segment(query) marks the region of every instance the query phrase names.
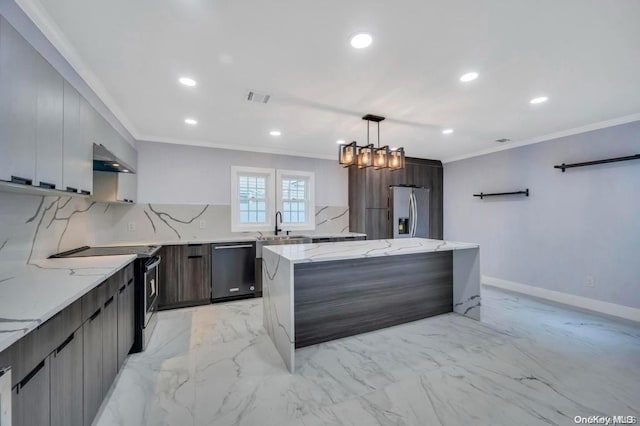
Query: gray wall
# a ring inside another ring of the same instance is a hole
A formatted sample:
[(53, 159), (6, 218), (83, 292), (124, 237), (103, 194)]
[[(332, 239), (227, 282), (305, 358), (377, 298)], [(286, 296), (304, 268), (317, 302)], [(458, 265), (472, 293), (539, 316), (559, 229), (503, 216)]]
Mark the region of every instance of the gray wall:
[(346, 170), (337, 164), (337, 160), (327, 160), (211, 148), (138, 141), (138, 194), (140, 203), (178, 204), (230, 204), (230, 166), (246, 166), (308, 171), (315, 172), (316, 205), (348, 206), (348, 176)]
[[(445, 164), (444, 169), (444, 235), (446, 239), (480, 243), (481, 249), (481, 273), (487, 276), (627, 306), (640, 308), (640, 160), (571, 169), (564, 173), (553, 168), (555, 164), (579, 162), (640, 153), (640, 122), (634, 122)], [(531, 197), (517, 196), (483, 199), (472, 197), (473, 193), (510, 191), (530, 188)], [(587, 277), (594, 277), (594, 287), (587, 286)]]

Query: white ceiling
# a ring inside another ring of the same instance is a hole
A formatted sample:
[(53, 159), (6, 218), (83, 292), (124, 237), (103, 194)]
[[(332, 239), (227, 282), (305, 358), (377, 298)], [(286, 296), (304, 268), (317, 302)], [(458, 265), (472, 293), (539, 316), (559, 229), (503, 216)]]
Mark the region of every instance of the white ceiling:
[[(16, 0), (137, 139), (271, 152), (286, 152), (319, 157), (335, 158), (338, 139), (366, 141), (366, 123), (359, 118), (367, 112), (387, 116), (381, 127), (383, 145), (404, 146), (409, 156), (448, 160), (502, 147), (493, 140), (506, 137), (513, 146), (603, 122), (614, 123), (640, 119), (640, 0), (405, 0), (401, 1), (361, 0), (338, 1), (282, 0), (134, 0), (85, 1), (69, 0)], [(358, 51), (349, 45), (350, 35), (361, 30), (374, 35), (372, 47)], [(249, 88), (272, 94), (271, 101), (265, 105), (246, 102), (245, 95)], [(176, 83), (183, 74), (197, 79), (198, 86), (190, 89)], [(481, 73), (476, 81), (464, 84), (457, 78), (468, 70)], [(550, 98), (546, 104), (530, 105), (528, 101), (539, 94)], [(192, 128), (183, 123), (185, 117), (195, 117), (200, 123)], [(269, 129), (281, 129), (281, 138), (269, 136)], [(456, 129), (450, 136), (440, 134), (445, 126)]]

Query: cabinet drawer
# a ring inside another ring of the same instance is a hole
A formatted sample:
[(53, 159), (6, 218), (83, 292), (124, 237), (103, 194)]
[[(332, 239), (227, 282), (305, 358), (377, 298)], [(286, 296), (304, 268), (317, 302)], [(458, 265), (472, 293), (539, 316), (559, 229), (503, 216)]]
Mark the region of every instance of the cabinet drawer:
[(187, 256), (209, 256), (211, 252), (211, 244), (189, 244), (184, 247), (184, 254)]
[(10, 349), (12, 361), (12, 380), (14, 384), (20, 381), (45, 358), (52, 352), (71, 334), (81, 326), (81, 301), (77, 301), (25, 336), (13, 345)]
[(124, 282), (122, 283), (126, 284), (130, 283), (134, 278), (134, 263), (130, 263), (129, 265), (125, 267), (124, 272)]
[(105, 283), (105, 293), (104, 295), (105, 301), (115, 294), (124, 282), (124, 270), (120, 270), (110, 277)]
[(88, 320), (97, 310), (101, 308), (105, 301), (106, 297), (106, 282), (103, 282), (98, 286), (82, 297), (81, 301), (82, 305), (82, 323)]

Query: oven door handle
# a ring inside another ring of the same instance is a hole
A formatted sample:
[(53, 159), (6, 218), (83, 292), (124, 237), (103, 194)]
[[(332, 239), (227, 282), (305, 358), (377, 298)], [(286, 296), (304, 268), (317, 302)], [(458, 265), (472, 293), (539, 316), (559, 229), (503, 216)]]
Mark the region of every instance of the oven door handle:
[(145, 265), (145, 273), (157, 267), (161, 262), (161, 256), (157, 256), (157, 258), (153, 263)]

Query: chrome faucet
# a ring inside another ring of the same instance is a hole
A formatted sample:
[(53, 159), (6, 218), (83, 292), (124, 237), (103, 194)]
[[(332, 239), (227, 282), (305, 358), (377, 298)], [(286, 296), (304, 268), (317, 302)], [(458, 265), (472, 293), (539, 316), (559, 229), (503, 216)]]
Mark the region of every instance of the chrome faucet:
[(279, 211), (277, 211), (275, 217), (275, 234), (277, 237), (278, 233), (279, 232), (283, 230), (279, 228), (278, 227), (278, 216), (280, 216), (280, 223), (282, 223), (282, 213)]

